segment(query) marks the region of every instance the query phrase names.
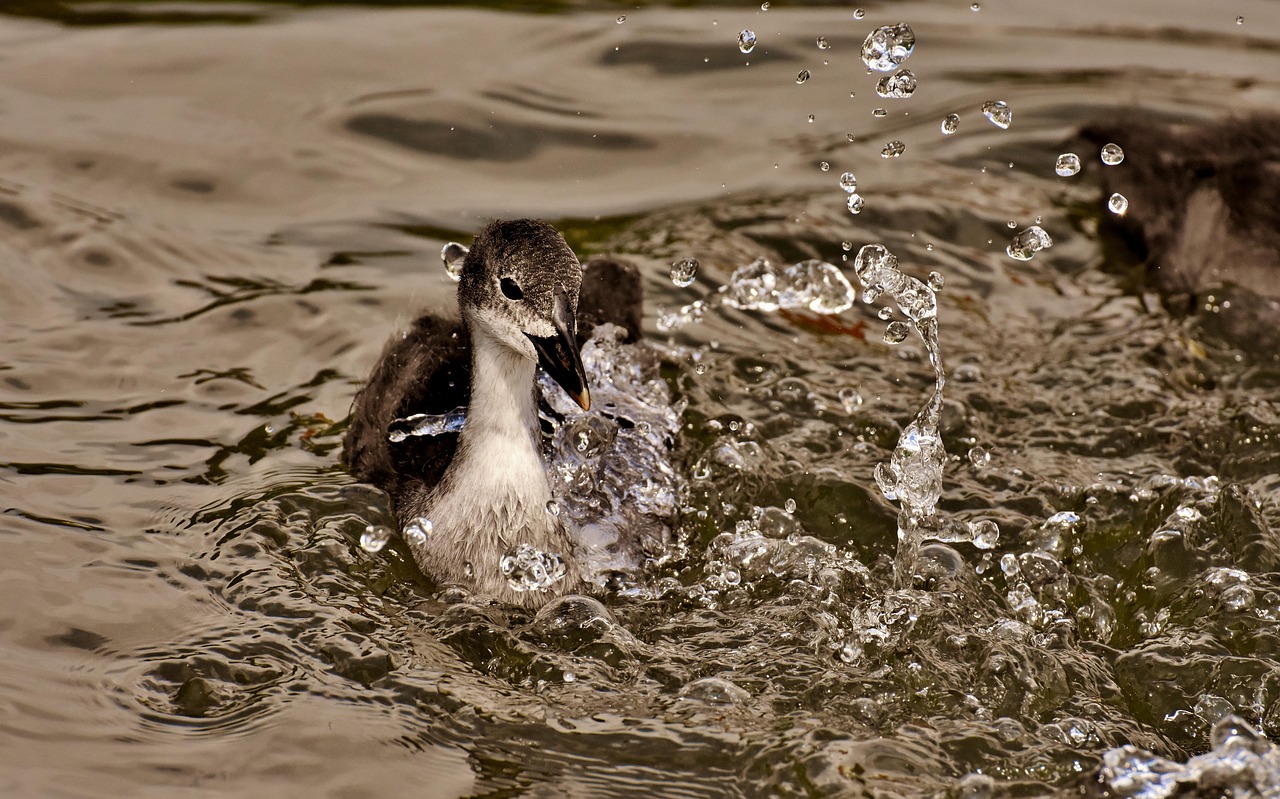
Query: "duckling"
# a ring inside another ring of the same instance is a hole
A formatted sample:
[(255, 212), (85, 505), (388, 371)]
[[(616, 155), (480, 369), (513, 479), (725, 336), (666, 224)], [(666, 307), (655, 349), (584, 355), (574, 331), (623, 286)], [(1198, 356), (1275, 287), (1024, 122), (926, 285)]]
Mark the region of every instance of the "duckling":
[[(560, 234), (543, 222), (523, 219), (493, 222), (477, 235), (463, 262), (458, 290), (460, 318), (428, 314), (418, 317), (403, 335), (390, 340), (363, 390), (355, 398), (342, 458), (354, 477), (385, 489), (392, 497), (402, 530), (417, 520), (429, 520), (429, 535), (408, 538), (419, 568), (442, 584), (457, 584), (480, 595), (531, 608), (583, 587), (582, 542), (551, 507), (552, 491), (541, 449), (535, 370), (539, 366), (585, 411), (592, 400), (579, 349), (596, 323), (617, 323), (632, 342), (640, 335), (641, 284), (635, 267), (615, 261), (590, 262), (586, 271)], [(466, 421), (460, 432), (408, 437), (393, 444), (388, 437), (395, 421), (414, 414), (444, 414), (466, 405)], [(547, 578), (532, 588), (510, 577), (512, 552), (533, 557)]]

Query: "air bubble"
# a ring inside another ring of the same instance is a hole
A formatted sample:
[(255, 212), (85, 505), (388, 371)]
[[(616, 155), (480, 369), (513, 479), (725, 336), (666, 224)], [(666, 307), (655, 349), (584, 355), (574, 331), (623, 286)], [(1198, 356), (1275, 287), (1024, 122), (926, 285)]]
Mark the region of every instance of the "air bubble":
[(390, 528), (380, 525), (368, 525), (361, 537), (360, 542), (361, 548), (370, 553), (378, 553), (383, 549), (392, 536), (392, 532)]
[(1110, 166), (1120, 164), (1124, 159), (1124, 153), (1122, 148), (1118, 145), (1114, 143), (1108, 143), (1102, 147), (1100, 156), (1103, 163)]
[(1057, 175), (1065, 177), (1073, 176), (1080, 172), (1081, 168), (1081, 162), (1079, 156), (1074, 153), (1064, 153), (1059, 155), (1055, 163), (1055, 171)]
[(679, 287), (688, 287), (694, 282), (699, 268), (699, 262), (693, 258), (687, 258), (674, 262), (672, 265), (670, 275), (672, 282)]
[(1004, 101), (988, 101), (982, 105), (982, 112), (991, 123), (1002, 129), (1007, 129), (1010, 125), (1012, 121), (1012, 111)]
[(510, 550), (500, 559), (499, 566), (502, 574), (506, 579), (509, 587), (516, 592), (542, 591), (550, 588), (566, 576), (567, 568), (559, 555), (538, 550), (527, 544), (523, 543)]

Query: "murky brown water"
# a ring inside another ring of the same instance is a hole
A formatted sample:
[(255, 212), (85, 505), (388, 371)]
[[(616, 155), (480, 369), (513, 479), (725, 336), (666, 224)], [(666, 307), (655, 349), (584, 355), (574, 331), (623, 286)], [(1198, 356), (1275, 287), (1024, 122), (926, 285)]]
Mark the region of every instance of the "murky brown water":
[[(10, 796), (930, 796), (990, 774), (996, 796), (1036, 796), (1091, 783), (1104, 753), (1129, 742), (1176, 761), (1209, 749), (1208, 725), (1232, 710), (1270, 735), (1280, 734), (1280, 370), (1273, 359), (1214, 337), (1212, 312), (1182, 321), (1123, 291), (1103, 255), (1095, 155), (1076, 179), (1052, 174), (1061, 144), (1079, 124), (1135, 106), (1189, 119), (1276, 108), (1280, 100), (1280, 6), (1265, 0), (1047, 3), (948, 0), (850, 8), (615, 8), (536, 14), (457, 8), (304, 8), (249, 4), (30, 4), (0, 17), (0, 508), (0, 792)], [(894, 512), (870, 476), (922, 400), (931, 376), (918, 346), (883, 346), (874, 309), (860, 305), (837, 319), (722, 311), (671, 339), (669, 380), (689, 406), (679, 457), (689, 553), (653, 576), (653, 595), (565, 605), (535, 620), (504, 608), (442, 602), (396, 550), (369, 556), (357, 544), (365, 525), (391, 520), (385, 497), (342, 474), (336, 453), (350, 400), (387, 338), (420, 307), (451, 302), (438, 249), (496, 215), (555, 219), (581, 253), (624, 253), (645, 269), (653, 319), (756, 257), (841, 259), (843, 244), (885, 243), (912, 273), (942, 272), (941, 338), (949, 369), (945, 511), (1000, 523), (1000, 548), (934, 547), (914, 588), (893, 589)], [(911, 23), (920, 88), (910, 101), (879, 100), (856, 49), (875, 24)], [(1023, 227), (1040, 217), (1056, 244), (1025, 265), (1003, 255), (1011, 219)], [(671, 260), (699, 258), (701, 282), (683, 291), (666, 279)], [(851, 168), (868, 207), (851, 217), (835, 179)], [(1008, 132), (988, 124), (977, 109), (992, 98), (1015, 109)], [(744, 26), (760, 36), (750, 57), (735, 47)], [(891, 138), (907, 144), (901, 159), (878, 157)], [(955, 111), (960, 132), (944, 139), (937, 126)]]

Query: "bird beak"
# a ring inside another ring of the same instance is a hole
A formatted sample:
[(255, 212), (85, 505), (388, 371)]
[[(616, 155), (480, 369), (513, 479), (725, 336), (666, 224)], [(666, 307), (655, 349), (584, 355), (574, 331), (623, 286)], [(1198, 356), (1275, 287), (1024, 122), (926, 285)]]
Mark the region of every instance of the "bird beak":
[(551, 378), (556, 381), (583, 410), (590, 410), (590, 396), (580, 355), (576, 342), (575, 328), (576, 324), (566, 292), (561, 291), (556, 293), (553, 320), (557, 335), (550, 337), (528, 336), (538, 353), (538, 362)]

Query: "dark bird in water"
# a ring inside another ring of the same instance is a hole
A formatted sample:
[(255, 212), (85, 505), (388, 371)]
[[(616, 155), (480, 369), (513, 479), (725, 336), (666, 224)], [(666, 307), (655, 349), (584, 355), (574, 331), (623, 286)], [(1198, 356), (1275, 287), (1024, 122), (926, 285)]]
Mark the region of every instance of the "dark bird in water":
[[(461, 317), (424, 314), (387, 345), (364, 388), (355, 399), (342, 459), (356, 478), (379, 486), (392, 496), (401, 530), (417, 520), (430, 520), (430, 535), (409, 542), (418, 565), (443, 584), (456, 584), (509, 603), (530, 606), (582, 588), (581, 541), (551, 507), (552, 490), (542, 452), (534, 370), (539, 366), (585, 411), (592, 400), (579, 351), (597, 324), (608, 322), (622, 327), (629, 342), (640, 336), (641, 284), (635, 267), (615, 261), (590, 261), (585, 269), (562, 237), (550, 226), (530, 219), (490, 223), (475, 239), (463, 262), (457, 296)], [(445, 415), (466, 406), (465, 424), (460, 431), (389, 440), (397, 421), (416, 414)], [(512, 551), (522, 546), (544, 559), (538, 563), (551, 577), (544, 589), (526, 590), (509, 578)]]
[[(1230, 340), (1259, 352), (1274, 354), (1280, 351), (1280, 196), (1280, 116), (1262, 115), (1249, 118), (1178, 124), (1131, 116), (1085, 126), (1080, 135), (1095, 146), (1116, 142), (1124, 151), (1123, 163), (1097, 167), (1106, 197), (1117, 192), (1129, 200), (1124, 215), (1104, 215), (1142, 265), (1143, 283), (1157, 290), (1170, 310), (1195, 316)], [(1217, 310), (1203, 313), (1206, 306)]]

